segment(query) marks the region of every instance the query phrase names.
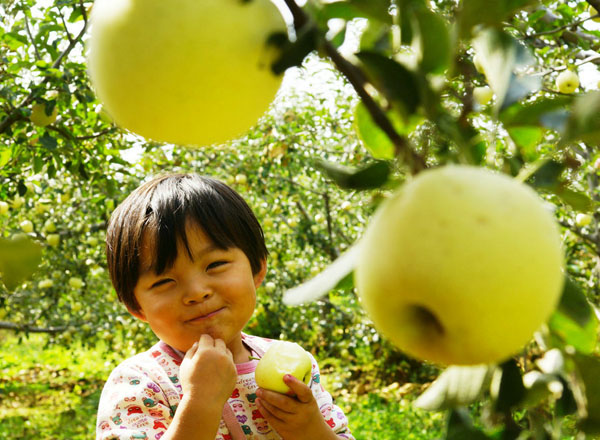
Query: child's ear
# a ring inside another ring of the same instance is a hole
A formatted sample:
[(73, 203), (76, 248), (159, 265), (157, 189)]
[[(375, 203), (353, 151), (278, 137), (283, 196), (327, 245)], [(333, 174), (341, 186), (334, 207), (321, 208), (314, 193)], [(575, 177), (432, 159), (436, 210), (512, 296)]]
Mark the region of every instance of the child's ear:
[(135, 310), (129, 307), (127, 307), (128, 310), (131, 315), (140, 320), (144, 322), (147, 322), (144, 312), (140, 309), (139, 310)]
[(266, 275), (267, 269), (267, 262), (264, 258), (261, 262), (261, 269), (257, 273), (253, 275), (255, 285), (255, 289), (259, 287), (263, 281)]

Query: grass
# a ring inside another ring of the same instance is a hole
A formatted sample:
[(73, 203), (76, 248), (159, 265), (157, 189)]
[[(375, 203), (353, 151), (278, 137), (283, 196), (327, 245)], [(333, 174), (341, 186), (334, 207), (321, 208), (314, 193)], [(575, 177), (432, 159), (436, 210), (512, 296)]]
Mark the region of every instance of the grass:
[[(96, 410), (101, 391), (107, 376), (117, 363), (129, 355), (110, 352), (103, 342), (94, 348), (77, 345), (69, 347), (47, 346), (43, 335), (34, 335), (20, 341), (11, 334), (0, 333), (0, 439), (86, 440), (94, 437)], [(357, 440), (395, 440), (399, 438), (413, 440), (441, 438), (444, 424), (441, 415), (417, 410), (410, 405), (410, 397), (398, 398), (383, 397), (372, 393), (359, 396), (344, 394), (338, 397), (337, 404), (344, 409), (350, 420), (350, 426)]]

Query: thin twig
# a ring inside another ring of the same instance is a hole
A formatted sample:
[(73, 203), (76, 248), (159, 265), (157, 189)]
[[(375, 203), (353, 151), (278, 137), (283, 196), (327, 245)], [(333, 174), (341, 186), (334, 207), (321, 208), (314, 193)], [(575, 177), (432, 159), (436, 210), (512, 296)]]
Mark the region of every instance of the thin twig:
[(572, 23), (567, 24), (556, 28), (545, 31), (539, 32), (532, 34), (526, 34), (522, 39), (530, 39), (559, 32), (563, 30), (572, 28), (577, 26), (587, 21), (595, 18), (600, 17), (600, 14), (597, 14), (590, 17), (578, 20)]
[(73, 43), (73, 39), (69, 31), (63, 15), (61, 10), (57, 5), (57, 10), (61, 18), (62, 23), (65, 29), (66, 34), (68, 39), (70, 43)]
[(42, 60), (42, 57), (36, 45), (29, 25), (29, 21), (26, 13), (24, 14), (25, 20), (24, 18), (25, 28), (28, 36), (34, 49), (35, 56), (38, 61)]
[[(561, 67), (552, 68), (545, 71), (532, 74), (531, 76), (545, 76), (555, 72), (563, 71), (569, 69), (569, 66), (559, 66)], [(578, 67), (585, 64), (593, 62), (600, 59), (600, 54), (596, 54), (588, 57), (579, 62), (573, 64), (574, 67)]]

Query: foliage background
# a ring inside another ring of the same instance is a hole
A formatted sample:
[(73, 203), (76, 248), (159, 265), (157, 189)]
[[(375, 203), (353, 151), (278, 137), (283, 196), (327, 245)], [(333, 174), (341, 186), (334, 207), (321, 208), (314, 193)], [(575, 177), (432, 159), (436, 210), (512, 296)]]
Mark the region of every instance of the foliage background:
[[(35, 230), (28, 236), (43, 249), (40, 268), (17, 288), (0, 287), (0, 329), (4, 329), (0, 362), (0, 435), (16, 432), (24, 438), (82, 438), (89, 436), (101, 382), (115, 362), (152, 343), (154, 336), (117, 303), (106, 273), (103, 244), (107, 219), (116, 205), (145, 178), (164, 171), (196, 171), (223, 179), (246, 197), (264, 226), (270, 252), (268, 277), (259, 291), (259, 306), (247, 330), (260, 335), (302, 341), (319, 359), (332, 393), (351, 410), (356, 428), (366, 438), (383, 438), (403, 430), (411, 433), (402, 438), (432, 438), (443, 435), (441, 413), (426, 413), (408, 404), (440, 371), (439, 367), (410, 359), (380, 337), (358, 305), (351, 281), (342, 283), (322, 300), (302, 307), (284, 307), (281, 293), (320, 272), (359, 237), (379, 202), (415, 170), (404, 148), (392, 144), (365, 111), (355, 90), (325, 56), (330, 54), (324, 44), (314, 48), (299, 67), (288, 69), (286, 86), (267, 115), (240, 140), (196, 150), (148, 142), (112, 125), (90, 87), (83, 58), (91, 1), (1, 1), (0, 8), (0, 199), (9, 205), (8, 213), (0, 214), (0, 238), (19, 236), (22, 221), (31, 220)], [(439, 0), (391, 3), (428, 24), (432, 39), (401, 33), (387, 12), (388, 1), (307, 2), (304, 9), (334, 48), (339, 47), (353, 27), (340, 27), (340, 17), (362, 30), (357, 48), (427, 70), (424, 85), (409, 71), (392, 91), (384, 87), (390, 71), (368, 57), (350, 58), (364, 69), (380, 92), (378, 104), (387, 112), (401, 138), (429, 167), (457, 161), (486, 166), (528, 180), (554, 207), (564, 235), (568, 272), (588, 306), (598, 305), (600, 236), (597, 216), (600, 124), (593, 118), (598, 106), (599, 29), (590, 18), (590, 1), (501, 2), (503, 10), (470, 16), (468, 11), (489, 7), (488, 2)], [(498, 89), (493, 104), (480, 105), (473, 98), (474, 87), (497, 83), (503, 69), (487, 67), (487, 76), (475, 69), (472, 39), (460, 33), (479, 20), (492, 25), (506, 44), (494, 57), (527, 74), (510, 78), (503, 107)], [(522, 374), (550, 348), (574, 345), (591, 357), (597, 353), (597, 325), (584, 304), (570, 314), (556, 315), (543, 344), (533, 344), (517, 359)], [(566, 394), (547, 397), (528, 413), (503, 411), (524, 428), (547, 435), (569, 435), (578, 411), (556, 409)], [(318, 160), (341, 164), (358, 170), (386, 163), (386, 180), (368, 189), (340, 187)], [(566, 68), (580, 71), (582, 83), (576, 94), (588, 98), (584, 103), (557, 92), (553, 79)], [(56, 107), (59, 119), (43, 128), (28, 120), (34, 103), (44, 104), (49, 115)], [(509, 435), (508, 419), (482, 417), (478, 423), (491, 435)], [(513, 48), (526, 47), (536, 64), (505, 61)], [(59, 234), (61, 243), (53, 247), (46, 240), (50, 234)], [(449, 31), (454, 25), (463, 39), (454, 44)], [(578, 223), (576, 214), (591, 214), (590, 224)], [(478, 421), (484, 410), (471, 404), (471, 415)], [(417, 35), (419, 23), (399, 27)], [(59, 417), (51, 417), (48, 409), (66, 407)], [(68, 283), (74, 276), (84, 281), (81, 287)], [(571, 325), (576, 316), (584, 316), (582, 326)], [(421, 59), (414, 43), (421, 37)], [(426, 95), (413, 95), (422, 86)]]

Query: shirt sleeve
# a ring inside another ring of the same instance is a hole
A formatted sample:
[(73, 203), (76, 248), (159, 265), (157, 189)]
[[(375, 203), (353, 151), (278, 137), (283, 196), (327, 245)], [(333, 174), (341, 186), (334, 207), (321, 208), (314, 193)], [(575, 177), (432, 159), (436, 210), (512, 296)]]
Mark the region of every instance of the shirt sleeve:
[(320, 381), (320, 371), (317, 362), (311, 354), (312, 362), (312, 380), (311, 389), (326, 423), (330, 426), (340, 439), (355, 440), (355, 437), (352, 435), (348, 426), (348, 419), (341, 409), (336, 405), (333, 402), (332, 396), (325, 390)]
[(132, 365), (119, 365), (111, 374), (103, 389), (99, 402), (96, 432), (96, 440), (144, 439), (155, 440), (160, 439), (169, 426), (176, 408), (170, 407), (163, 392), (157, 383), (147, 374), (142, 369)]

